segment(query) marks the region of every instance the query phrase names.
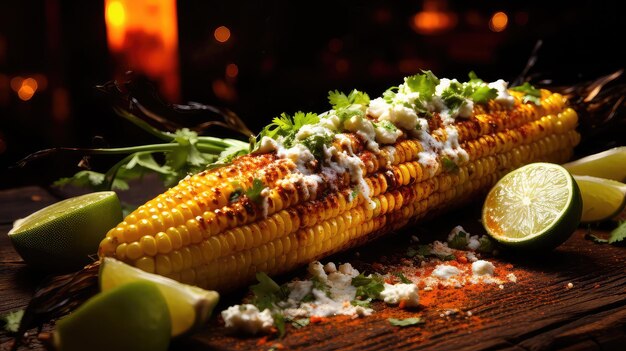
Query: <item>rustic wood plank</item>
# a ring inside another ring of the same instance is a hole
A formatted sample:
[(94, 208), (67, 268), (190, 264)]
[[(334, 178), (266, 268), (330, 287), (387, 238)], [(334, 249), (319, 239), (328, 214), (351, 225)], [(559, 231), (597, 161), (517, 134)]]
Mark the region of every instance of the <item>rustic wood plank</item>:
[[(288, 349), (311, 350), (528, 350), (558, 350), (619, 349), (626, 341), (626, 248), (594, 244), (584, 239), (584, 230), (579, 230), (570, 240), (551, 253), (538, 255), (507, 253), (488, 259), (498, 265), (512, 263), (516, 270), (523, 273), (516, 284), (507, 284), (502, 290), (493, 285), (479, 291), (468, 291), (465, 300), (453, 301), (443, 296), (440, 301), (455, 304), (460, 313), (442, 317), (442, 309), (435, 307), (406, 310), (374, 304), (377, 313), (365, 319), (334, 318), (328, 322), (296, 330), (289, 326), (287, 338), (258, 345), (259, 338), (249, 338), (227, 335), (217, 316), (206, 330), (172, 343), (171, 350), (249, 350), (268, 349), (278, 342)], [(0, 228), (0, 314), (24, 307), (35, 288), (44, 277), (25, 266), (13, 250), (6, 235), (14, 216), (22, 216), (44, 206), (46, 201), (54, 201), (53, 197), (44, 197), (39, 201), (32, 201), (32, 194), (41, 194), (41, 189), (27, 189), (18, 191), (0, 192), (0, 199), (4, 205), (0, 210), (0, 218), (6, 222)], [(447, 220), (436, 221), (394, 236), (389, 236), (364, 247), (328, 258), (335, 261), (349, 261), (366, 268), (375, 262), (385, 262), (391, 266), (398, 263), (387, 257), (404, 253), (409, 234), (418, 232), (423, 241), (438, 237), (459, 223), (474, 234), (480, 234), (482, 229), (477, 220), (476, 209), (466, 209), (449, 215)], [(393, 327), (386, 321), (388, 317), (404, 318), (419, 315), (426, 319), (426, 325), (406, 328)], [(218, 310), (241, 300), (244, 290), (223, 297)], [(11, 340), (6, 333), (0, 331), (0, 346)], [(31, 340), (30, 349), (41, 350), (41, 344)], [(304, 274), (300, 271), (281, 278), (285, 279)], [(568, 283), (574, 284), (570, 290), (566, 287)], [(8, 205), (13, 209), (3, 210)], [(15, 202), (9, 196), (16, 196)]]

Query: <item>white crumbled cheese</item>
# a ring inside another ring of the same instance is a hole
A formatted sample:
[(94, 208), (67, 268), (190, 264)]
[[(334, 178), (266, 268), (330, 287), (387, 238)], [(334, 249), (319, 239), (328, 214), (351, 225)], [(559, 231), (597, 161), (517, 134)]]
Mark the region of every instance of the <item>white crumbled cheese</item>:
[(477, 250), (480, 246), (480, 244), (479, 237), (476, 235), (468, 237), (468, 241), (467, 248), (471, 250)]
[(376, 131), (373, 124), (369, 119), (359, 116), (352, 116), (344, 122), (344, 128), (349, 131), (353, 132), (360, 136), (365, 141), (367, 146), (370, 150), (375, 152), (379, 152), (379, 148), (377, 143), (375, 142), (376, 136)]
[(418, 287), (414, 284), (393, 284), (395, 285), (384, 283), (384, 290), (380, 293), (380, 297), (385, 303), (390, 304), (399, 304), (402, 300), (407, 307), (417, 307), (419, 303)]
[(447, 243), (439, 241), (434, 241), (432, 244), (432, 253), (440, 257), (453, 255), (454, 254), (454, 250), (449, 247)]
[(517, 278), (515, 274), (513, 273), (508, 273), (510, 274), (506, 274), (508, 275), (506, 276), (509, 281), (515, 283), (517, 282)]
[(471, 117), (474, 107), (474, 103), (473, 101), (469, 99), (465, 99), (465, 100), (461, 105), (458, 111), (458, 114), (460, 117), (467, 118)]
[(290, 291), (288, 299), (297, 301), (301, 301), (305, 296), (311, 293), (313, 286), (313, 282), (309, 280), (305, 280), (303, 281), (295, 281), (288, 283), (288, 287)]
[(335, 263), (331, 262), (329, 262), (325, 265), (324, 266), (324, 271), (328, 274), (332, 273), (337, 272), (337, 269)]
[(478, 260), (475, 253), (470, 251), (469, 250), (466, 254), (466, 258), (471, 262), (474, 262)]
[(483, 275), (493, 276), (495, 268), (495, 267), (491, 262), (483, 260), (479, 260), (472, 263), (472, 271), (473, 275), (478, 276), (485, 276)]
[(319, 261), (314, 261), (308, 264), (308, 271), (311, 276), (317, 279), (322, 282), (327, 282), (328, 278), (323, 266)]
[(443, 264), (441, 264), (436, 266), (431, 275), (432, 276), (445, 280), (449, 279), (452, 277), (457, 276), (462, 272), (457, 267), (449, 265)]
[(401, 130), (394, 125), (388, 121), (383, 121), (376, 126), (375, 131), (375, 138), (377, 143), (384, 144), (391, 144), (395, 143), (398, 138), (403, 134)]
[(221, 315), (225, 323), (225, 328), (236, 331), (242, 331), (249, 334), (256, 334), (260, 332), (268, 333), (274, 324), (273, 318), (269, 309), (260, 312), (256, 306), (249, 304), (231, 306), (222, 312)]
[(514, 106), (515, 101), (514, 97), (509, 94), (508, 89), (508, 83), (501, 79), (500, 79), (488, 84), (488, 88), (492, 88), (497, 90), (497, 96), (495, 99), (495, 101), (504, 105), (510, 108)]

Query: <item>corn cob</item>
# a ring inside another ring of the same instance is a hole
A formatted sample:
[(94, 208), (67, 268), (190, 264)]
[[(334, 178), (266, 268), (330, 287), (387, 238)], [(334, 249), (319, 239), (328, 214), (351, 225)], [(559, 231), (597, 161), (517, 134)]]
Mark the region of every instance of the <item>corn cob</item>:
[[(435, 215), (484, 193), (504, 174), (527, 163), (541, 161), (559, 163), (567, 161), (579, 139), (576, 112), (568, 107), (564, 96), (541, 89), (540, 105), (521, 102), (524, 94), (509, 91), (514, 101), (510, 108), (494, 100), (474, 105), (471, 116), (445, 126), (440, 117), (429, 120), (430, 136), (444, 143), (452, 132), (458, 133), (459, 150), (467, 154), (449, 168), (441, 152), (430, 165), (419, 161), (420, 155), (428, 146), (421, 140), (405, 136), (394, 143), (373, 151), (355, 133), (346, 133), (333, 141), (334, 148), (352, 151), (360, 160), (359, 166), (366, 192), (355, 197), (354, 170), (313, 184), (304, 180), (297, 164), (292, 159), (278, 156), (276, 152), (252, 154), (238, 157), (230, 165), (189, 176), (174, 187), (138, 208), (116, 227), (110, 230), (100, 244), (99, 257), (112, 256), (150, 272), (154, 272), (182, 282), (220, 291), (232, 289), (251, 282), (257, 272), (265, 272), (271, 275), (286, 272), (311, 261), (359, 245), (404, 226)], [(236, 197), (238, 190), (253, 188), (255, 180), (263, 183), (262, 203), (253, 201), (247, 196)]]

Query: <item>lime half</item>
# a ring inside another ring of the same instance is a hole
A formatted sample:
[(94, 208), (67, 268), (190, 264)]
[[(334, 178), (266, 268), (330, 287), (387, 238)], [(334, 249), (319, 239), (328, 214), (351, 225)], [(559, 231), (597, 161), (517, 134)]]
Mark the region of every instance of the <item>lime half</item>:
[(219, 294), (214, 291), (209, 291), (193, 286), (187, 285), (159, 275), (149, 273), (114, 259), (106, 257), (101, 262), (99, 277), (101, 290), (106, 291), (122, 284), (139, 280), (149, 281), (156, 284), (166, 300), (171, 317), (171, 336), (178, 336), (205, 324), (211, 314), (219, 299)]
[(615, 180), (622, 182), (626, 180), (626, 146), (622, 146), (611, 149), (570, 162), (563, 165), (571, 174), (591, 176)]
[(107, 350), (152, 351), (167, 350), (170, 339), (170, 321), (167, 306), (164, 298), (157, 287), (152, 283), (144, 281), (139, 281), (120, 286), (107, 292), (98, 294), (86, 302), (75, 311), (57, 322), (53, 338), (55, 349), (60, 351)]
[(506, 246), (522, 248), (543, 249), (551, 249), (559, 245), (569, 238), (579, 224), (582, 210), (582, 203), (580, 193), (576, 183), (568, 171), (559, 165), (547, 163), (533, 163), (515, 170), (506, 175), (491, 189), (484, 203), (482, 214), (482, 221), (487, 233), (497, 241)]
[(626, 205), (626, 184), (613, 180), (595, 177), (573, 175), (580, 189), (582, 197), (583, 207), (581, 222), (594, 222), (606, 220), (613, 218), (620, 214), (624, 209)]
[(79, 269), (91, 261), (89, 256), (97, 253), (99, 243), (105, 236), (108, 230), (122, 221), (122, 212), (120, 202), (116, 194), (110, 191), (87, 194), (63, 200), (42, 209), (22, 219), (15, 221), (13, 228), (8, 233), (13, 245), (22, 258), (30, 265), (49, 271), (63, 271)]

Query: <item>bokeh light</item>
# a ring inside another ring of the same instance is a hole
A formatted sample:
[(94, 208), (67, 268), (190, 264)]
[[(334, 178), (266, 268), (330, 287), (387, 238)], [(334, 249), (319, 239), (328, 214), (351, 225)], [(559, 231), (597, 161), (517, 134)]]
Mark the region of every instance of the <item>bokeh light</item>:
[(499, 11), (501, 12), (496, 12), (491, 18), (489, 23), (489, 27), (491, 31), (497, 32), (501, 32), (505, 30), (508, 24), (508, 17), (506, 13)]
[(217, 41), (221, 43), (225, 43), (226, 42), (230, 39), (231, 33), (229, 28), (225, 26), (221, 26), (217, 28), (216, 28), (214, 32), (214, 36)]

